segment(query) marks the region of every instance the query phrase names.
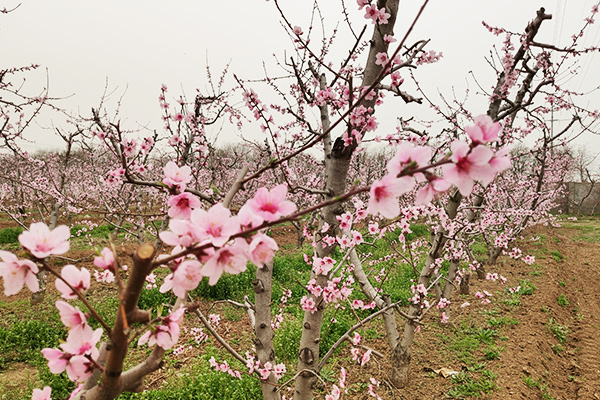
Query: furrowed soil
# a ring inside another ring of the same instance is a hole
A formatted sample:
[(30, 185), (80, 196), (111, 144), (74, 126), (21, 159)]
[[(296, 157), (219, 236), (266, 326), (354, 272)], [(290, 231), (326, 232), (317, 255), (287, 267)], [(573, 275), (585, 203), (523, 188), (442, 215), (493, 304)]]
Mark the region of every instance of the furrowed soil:
[[(387, 379), (390, 368), (387, 355), (389, 351), (381, 322), (374, 322), (382, 334), (374, 339), (367, 339), (363, 344), (373, 350), (371, 361), (362, 367), (350, 358), (348, 345), (343, 351), (347, 354), (335, 358), (329, 370), (335, 372), (318, 383), (317, 398), (324, 398), (338, 380), (340, 367), (346, 368), (348, 392), (341, 397), (348, 400), (373, 399), (367, 390), (371, 377), (380, 382), (374, 391), (383, 399), (434, 399), (457, 398), (506, 399), (600, 399), (600, 220), (585, 219), (577, 221), (564, 221), (561, 227), (538, 226), (531, 228), (517, 244), (525, 254), (535, 255), (536, 260), (532, 266), (504, 255), (494, 266), (486, 266), (487, 272), (500, 274), (508, 279), (504, 284), (490, 280), (478, 280), (474, 274), (471, 278), (470, 295), (453, 294), (451, 307), (445, 311), (451, 320), (446, 324), (440, 323), (440, 312), (433, 307), (428, 314), (414, 344), (409, 385), (402, 389), (392, 388)], [(243, 354), (252, 344), (252, 329), (245, 313), (224, 313), (226, 305), (205, 302), (200, 307), (205, 313), (220, 312), (222, 320), (217, 329), (223, 336), (235, 338), (235, 347)], [(29, 384), (38, 385), (36, 369), (25, 362), (10, 364), (0, 372), (0, 394)], [(170, 357), (174, 360), (146, 378), (146, 388), (159, 388), (187, 364), (196, 362), (203, 348), (198, 347)], [(24, 289), (16, 296), (7, 297), (0, 293), (0, 305), (21, 301), (19, 308), (0, 307), (0, 325), (8, 313), (19, 313), (30, 294)], [(289, 247), (296, 243), (296, 232), (289, 228), (273, 234), (280, 245)], [(51, 306), (58, 297), (51, 278), (45, 305), (38, 305), (40, 312)], [(114, 291), (94, 284), (92, 296), (113, 296)], [(507, 289), (519, 286), (530, 288), (531, 294), (511, 295)], [(460, 379), (445, 377), (436, 372), (443, 368), (460, 373)], [(485, 305), (475, 294), (488, 292), (491, 303)], [(79, 251), (68, 255), (72, 258), (85, 258), (90, 252)], [(183, 344), (193, 335), (182, 331)], [(188, 333), (194, 325), (191, 319), (185, 322)], [(244, 366), (233, 366), (244, 372)]]

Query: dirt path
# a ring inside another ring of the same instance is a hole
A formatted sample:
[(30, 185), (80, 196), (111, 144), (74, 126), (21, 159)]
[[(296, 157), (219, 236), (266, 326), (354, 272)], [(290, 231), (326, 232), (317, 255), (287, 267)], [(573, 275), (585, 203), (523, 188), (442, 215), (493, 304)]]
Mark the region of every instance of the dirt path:
[[(532, 296), (521, 296), (522, 303), (515, 315), (521, 323), (509, 333), (502, 357), (501, 368), (497, 369), (499, 390), (489, 398), (496, 399), (516, 398), (529, 399), (535, 391), (554, 399), (600, 399), (600, 276), (600, 243), (587, 241), (580, 230), (563, 228), (559, 230), (539, 227), (536, 232), (546, 236), (545, 243), (538, 245), (538, 253), (546, 247), (545, 255), (538, 256), (537, 264), (543, 268), (536, 270), (517, 262), (508, 262), (503, 269), (511, 275), (531, 280), (537, 288)], [(558, 326), (569, 329), (565, 333), (566, 341), (561, 344), (554, 333)], [(524, 249), (535, 250), (536, 245), (524, 245)]]

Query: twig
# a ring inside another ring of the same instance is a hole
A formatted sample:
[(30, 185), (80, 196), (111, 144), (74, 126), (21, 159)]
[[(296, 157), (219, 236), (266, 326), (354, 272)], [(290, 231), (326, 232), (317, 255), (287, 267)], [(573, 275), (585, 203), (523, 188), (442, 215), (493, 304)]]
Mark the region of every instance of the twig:
[(77, 296), (84, 304), (92, 315), (102, 326), (107, 334), (110, 336), (112, 329), (108, 325), (99, 315), (96, 311), (90, 304), (85, 297), (80, 291), (76, 289), (59, 274), (54, 269), (49, 266), (45, 260), (41, 260), (42, 264), (44, 268), (57, 278), (64, 282)]
[[(234, 349), (216, 332), (209, 322), (199, 309), (195, 309), (194, 312), (209, 331), (218, 342), (233, 356), (244, 365), (246, 364), (247, 360), (245, 359)], [(192, 300), (190, 296), (188, 295), (189, 300)]]
[(311, 373), (323, 383), (323, 385), (326, 385), (325, 381), (318, 375), (318, 373), (312, 370), (308, 369), (303, 369), (295, 374), (294, 376), (279, 386), (278, 391), (279, 391), (285, 387), (291, 382), (297, 378), (300, 375), (304, 373)]
[[(350, 335), (357, 329), (364, 325), (364, 324), (378, 316), (388, 310), (399, 305), (402, 302), (400, 301), (388, 305), (384, 307), (362, 320), (357, 323), (348, 329), (344, 335), (333, 345), (321, 360), (316, 368), (317, 372), (321, 370), (327, 361), (333, 354), (334, 352), (345, 340), (350, 339)], [(413, 317), (408, 319), (414, 319)]]

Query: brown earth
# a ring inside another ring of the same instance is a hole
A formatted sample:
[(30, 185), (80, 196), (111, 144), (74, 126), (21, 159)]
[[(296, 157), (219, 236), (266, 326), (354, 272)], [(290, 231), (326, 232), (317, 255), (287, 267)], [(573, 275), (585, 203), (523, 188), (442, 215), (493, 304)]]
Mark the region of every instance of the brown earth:
[[(493, 345), (499, 352), (499, 359), (484, 360), (485, 345), (473, 350), (473, 360), (482, 364), (496, 375), (497, 390), (480, 396), (485, 399), (600, 399), (600, 292), (600, 234), (599, 223), (577, 222), (558, 228), (535, 226), (519, 244), (525, 254), (534, 254), (537, 262), (532, 266), (504, 257), (497, 266), (488, 266), (488, 272), (497, 272), (509, 279), (503, 287), (497, 282), (478, 280), (473, 276), (469, 296), (454, 297), (449, 311), (451, 322), (445, 325), (439, 324), (439, 312), (431, 312), (414, 345), (410, 385), (403, 389), (392, 389), (386, 380), (390, 365), (384, 356), (389, 352), (384, 338), (366, 341), (366, 345), (374, 350), (372, 359), (365, 367), (359, 367), (348, 357), (337, 357), (330, 368), (333, 372), (344, 366), (348, 372), (348, 393), (342, 398), (347, 400), (370, 399), (366, 387), (371, 376), (381, 382), (376, 391), (384, 399), (444, 399), (455, 384), (449, 379), (432, 372), (444, 367), (456, 371), (465, 371), (474, 364), (463, 362), (449, 344), (469, 328), (490, 329), (490, 315), (517, 319), (519, 324), (496, 328), (499, 336)], [(217, 330), (224, 336), (236, 338), (236, 346), (242, 353), (251, 346), (251, 327), (244, 313), (240, 312), (231, 320), (225, 319), (227, 304), (202, 304), (204, 312), (219, 312), (223, 319)], [(147, 388), (157, 388), (202, 351), (201, 346), (182, 353), (146, 379)], [(36, 370), (20, 362), (0, 372), (0, 389), (10, 389), (35, 379)], [(506, 288), (517, 286), (523, 278), (535, 284), (534, 294), (519, 296), (520, 305), (505, 304)], [(293, 227), (273, 232), (281, 247), (289, 248), (297, 241)], [(567, 327), (566, 342), (560, 344), (548, 326), (558, 325)], [(484, 290), (492, 293), (492, 304), (483, 305), (473, 294)], [(29, 294), (23, 291), (19, 295), (7, 298), (0, 292), (0, 303), (27, 299)], [(49, 286), (48, 302), (53, 303), (56, 295), (51, 279)], [(88, 256), (89, 252), (79, 251), (68, 256), (74, 258)], [(94, 292), (110, 295), (105, 289), (95, 285)], [(182, 343), (191, 338), (191, 334), (183, 332)], [(475, 378), (481, 377), (481, 372), (465, 372)], [(337, 380), (337, 374), (328, 380), (327, 388)], [(526, 238), (539, 235), (543, 238), (532, 242)], [(463, 308), (458, 306), (467, 300), (471, 306)], [(559, 306), (559, 296), (569, 302)], [(187, 319), (186, 328), (194, 326), (192, 320)], [(328, 389), (324, 388), (318, 398), (323, 398)], [(552, 317), (554, 325), (549, 322)]]

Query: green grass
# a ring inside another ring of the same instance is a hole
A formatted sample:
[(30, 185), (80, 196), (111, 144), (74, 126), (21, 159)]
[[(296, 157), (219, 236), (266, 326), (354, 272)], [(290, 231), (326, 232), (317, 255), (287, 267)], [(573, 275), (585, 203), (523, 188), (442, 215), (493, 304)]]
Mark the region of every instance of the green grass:
[[(158, 390), (120, 396), (125, 399), (250, 399), (261, 398), (258, 380), (245, 376), (240, 380), (223, 373), (213, 371), (208, 365), (208, 360), (212, 354), (221, 362), (227, 360), (233, 368), (242, 371), (246, 369), (222, 351), (211, 347), (210, 343), (202, 345), (204, 353), (199, 357), (186, 363)], [(499, 308), (497, 313), (490, 313), (488, 323), (481, 327), (464, 326), (457, 332), (450, 332), (446, 339), (447, 346), (468, 370), (456, 382), (451, 396), (455, 398), (487, 393), (495, 388), (495, 374), (487, 368), (487, 361), (499, 359), (504, 348), (496, 346), (501, 327), (519, 324), (517, 320), (502, 316)], [(273, 269), (273, 311), (277, 312), (283, 291), (292, 289), (292, 295), (284, 309), (285, 320), (274, 336), (276, 362), (284, 362), (289, 366), (297, 363), (302, 324), (302, 311), (298, 304), (306, 292), (304, 286), (312, 268), (304, 261), (303, 252), (290, 250), (277, 253)], [(38, 326), (30, 326), (26, 329), (31, 333), (49, 332), (55, 340), (51, 343), (43, 338), (31, 339), (21, 334), (11, 338), (0, 337), (7, 347), (32, 348), (22, 355), (23, 360), (39, 369), (38, 375), (43, 384), (51, 386), (56, 398), (66, 398), (73, 386), (64, 375), (50, 375), (45, 361), (39, 352), (40, 348), (57, 346), (60, 339), (64, 340), (66, 333), (55, 310), (52, 315), (44, 315)], [(255, 267), (248, 263), (248, 270), (238, 275), (224, 274), (216, 285), (210, 286), (205, 278), (191, 293), (192, 297), (213, 300), (233, 299), (240, 302), (246, 294), (253, 300), (252, 280), (255, 276)], [(410, 296), (410, 280), (416, 277), (412, 267), (402, 262), (400, 257), (392, 257), (370, 266), (364, 266), (372, 279), (384, 268), (388, 271), (384, 283), (374, 283), (394, 301), (405, 300)], [(373, 311), (351, 310), (347, 305), (345, 309), (328, 308), (325, 312), (323, 329), (320, 341), (321, 356), (359, 319), (368, 316)], [(118, 301), (115, 289), (103, 286), (90, 293), (90, 302), (110, 326), (114, 322)], [(173, 301), (171, 294), (152, 289), (142, 291), (138, 304), (140, 309), (152, 309), (154, 313), (164, 305)], [(106, 239), (113, 230), (109, 225), (87, 230), (78, 224), (71, 229), (74, 235)], [(360, 251), (371, 253), (374, 260), (394, 253), (388, 240), (380, 240), (374, 246), (360, 245)], [(223, 308), (218, 307), (223, 319), (238, 321), (245, 315), (243, 310), (227, 306)], [(407, 241), (429, 236), (428, 226), (414, 223), (411, 227), (412, 233), (406, 235)], [(366, 338), (382, 337), (381, 326), (361, 326), (360, 334)], [(348, 344), (344, 344), (342, 350), (334, 357), (348, 357)], [(16, 302), (15, 309), (29, 309), (28, 302)], [(247, 336), (234, 338), (238, 345), (252, 337), (250, 331)], [(172, 370), (171, 357), (165, 357), (166, 370)], [(30, 341), (26, 345), (15, 343), (15, 337)], [(0, 345), (0, 357), (8, 357), (9, 353)], [(73, 301), (83, 312), (88, 311), (80, 301)], [(301, 250), (307, 254), (312, 254), (312, 248), (308, 245)], [(364, 299), (356, 282), (354, 288), (359, 298)], [(390, 233), (388, 239), (397, 240), (398, 231)], [(94, 329), (100, 325), (91, 317), (89, 322)], [(333, 253), (337, 261), (341, 259), (339, 250)], [(13, 363), (14, 352), (4, 363)], [(336, 378), (337, 371), (330, 373), (332, 379)], [(423, 260), (417, 263), (417, 270), (422, 266)], [(145, 349), (137, 350), (143, 355)], [(324, 378), (330, 374), (325, 370)], [(329, 323), (335, 317), (336, 323)], [(3, 303), (0, 310), (5, 311)]]
[(0, 244), (7, 244), (18, 243), (18, 237), (23, 231), (23, 229), (19, 227), (8, 227), (10, 228), (5, 228), (0, 230)]
[(534, 284), (527, 280), (518, 280), (520, 288), (517, 292), (517, 294), (522, 295), (532, 295), (534, 292), (536, 288)]
[(460, 361), (466, 364), (471, 364), (474, 360), (474, 354), (479, 348), (480, 343), (476, 338), (461, 331), (458, 331), (454, 337), (443, 337), (448, 344), (448, 349), (452, 351)]
[[(289, 298), (288, 303), (299, 304), (300, 299), (307, 293), (301, 283), (308, 281), (312, 266), (307, 264), (304, 260), (303, 252), (296, 252), (288, 254), (276, 254), (274, 259), (273, 276), (272, 298), (274, 302), (279, 302), (283, 294), (284, 290), (292, 290), (292, 296)], [(307, 247), (306, 252), (310, 254)]]
[(480, 397), (484, 394), (486, 394), (498, 389), (498, 387), (495, 382), (497, 375), (493, 372), (489, 370), (484, 370), (481, 375), (478, 377), (471, 373), (467, 372), (463, 372), (451, 377), (452, 381), (456, 386), (447, 393), (448, 398), (462, 399), (468, 397)]
[[(21, 382), (20, 386), (13, 390), (8, 390), (2, 393), (2, 400), (16, 400), (29, 399), (34, 386), (39, 388), (47, 385), (52, 388), (53, 398), (67, 398), (76, 385), (68, 379), (65, 373), (57, 375), (50, 373), (46, 360), (40, 351), (44, 348), (58, 346), (60, 342), (66, 339), (67, 330), (62, 324), (56, 311), (44, 312), (42, 318), (33, 316), (29, 310), (20, 315), (12, 315), (4, 318), (0, 327), (0, 371), (8, 368), (15, 363), (24, 363), (37, 370), (37, 382)], [(6, 311), (6, 307), (2, 307), (2, 311)]]
[(478, 341), (485, 344), (489, 344), (493, 343), (498, 336), (497, 330), (485, 328), (480, 327), (478, 328), (473, 328), (468, 331), (469, 334)]
[(71, 236), (74, 238), (79, 237), (88, 237), (104, 239), (108, 239), (111, 233), (114, 231), (115, 227), (111, 225), (101, 225), (90, 229), (88, 226), (77, 225), (73, 225), (70, 229)]
[(497, 348), (494, 346), (492, 346), (484, 351), (484, 358), (487, 360), (495, 360), (500, 359), (500, 353), (505, 349), (503, 348)]
[(302, 329), (301, 328), (302, 321), (296, 318), (288, 317), (283, 323), (279, 330), (276, 331), (274, 338), (274, 348), (276, 356), (283, 362), (287, 363), (297, 362), (298, 359), (299, 345)]
[(412, 224), (410, 227), (411, 233), (407, 234), (405, 237), (407, 241), (411, 241), (419, 237), (428, 237), (430, 234), (429, 227), (423, 224)]
[(508, 306), (512, 307), (516, 307), (521, 305), (520, 297), (516, 294), (509, 294), (504, 298), (502, 299), (502, 303)]
[(488, 324), (492, 327), (500, 327), (504, 326), (515, 325), (515, 326), (519, 324), (519, 322), (517, 319), (507, 316), (503, 316), (498, 318), (494, 317), (493, 317), (488, 320)]
[(548, 389), (548, 384), (544, 383), (541, 379), (535, 379), (530, 376), (523, 376), (523, 380), (526, 385), (531, 389), (538, 389), (540, 392), (541, 399), (546, 400), (553, 400), (554, 398), (549, 394)]
[(223, 300), (230, 299), (238, 301), (243, 300), (244, 295), (248, 295), (252, 302), (254, 299), (254, 292), (252, 289), (252, 281), (255, 275), (255, 271), (256, 267), (249, 262), (247, 265), (247, 271), (236, 275), (223, 274), (217, 283), (213, 286), (209, 285), (207, 279), (202, 280), (196, 289), (190, 291), (191, 298), (200, 298), (216, 300)]
[(564, 227), (576, 229), (579, 233), (574, 238), (575, 241), (583, 241), (592, 243), (596, 243), (600, 242), (600, 233), (599, 226), (597, 218), (591, 219), (583, 219), (581, 218), (576, 221), (561, 221), (561, 225)]
[(480, 262), (480, 263), (484, 263), (487, 261), (488, 257), (488, 249), (486, 244), (481, 242), (476, 242), (471, 245), (471, 250), (476, 260)]
[(563, 294), (562, 294), (558, 296), (557, 301), (558, 305), (562, 306), (563, 307), (567, 306), (571, 303), (568, 300), (567, 296)]
[[(185, 366), (169, 380), (167, 384), (159, 389), (137, 393), (126, 393), (120, 396), (119, 399), (160, 400), (212, 399), (217, 400), (252, 400), (262, 398), (259, 381), (243, 373), (247, 368), (234, 361), (229, 356), (211, 346), (206, 351), (201, 357), (189, 366)], [(231, 368), (242, 372), (241, 379), (235, 378), (226, 373), (214, 371), (210, 366), (209, 360), (213, 355), (219, 364), (226, 360)]]
[(42, 320), (35, 320), (25, 319), (15, 316), (5, 321), (7, 327), (0, 327), (0, 369), (5, 369), (8, 363), (17, 362), (28, 362), (41, 356), (40, 350), (47, 347), (53, 347), (57, 346), (60, 340), (66, 338), (66, 330), (59, 321), (50, 319)]
[(564, 261), (567, 258), (561, 254), (560, 251), (556, 250), (554, 250), (550, 252), (550, 255), (555, 261), (560, 262)]
[[(153, 289), (143, 290), (140, 295), (138, 302), (138, 308), (144, 310), (153, 310), (153, 317), (157, 317), (156, 311), (166, 304), (170, 304), (173, 299), (173, 295), (170, 293), (161, 293), (158, 288)], [(161, 314), (164, 315), (165, 311)]]
[(560, 344), (563, 344), (567, 341), (569, 330), (567, 326), (559, 324), (554, 318), (550, 317), (547, 324), (548, 331), (553, 335)]
[(537, 264), (532, 264), (531, 267), (532, 271), (529, 274), (533, 276), (541, 276), (543, 273), (542, 269), (543, 269), (541, 265)]
[(560, 344), (555, 344), (550, 346), (553, 352), (557, 355), (560, 355), (564, 350), (564, 346), (563, 346)]

